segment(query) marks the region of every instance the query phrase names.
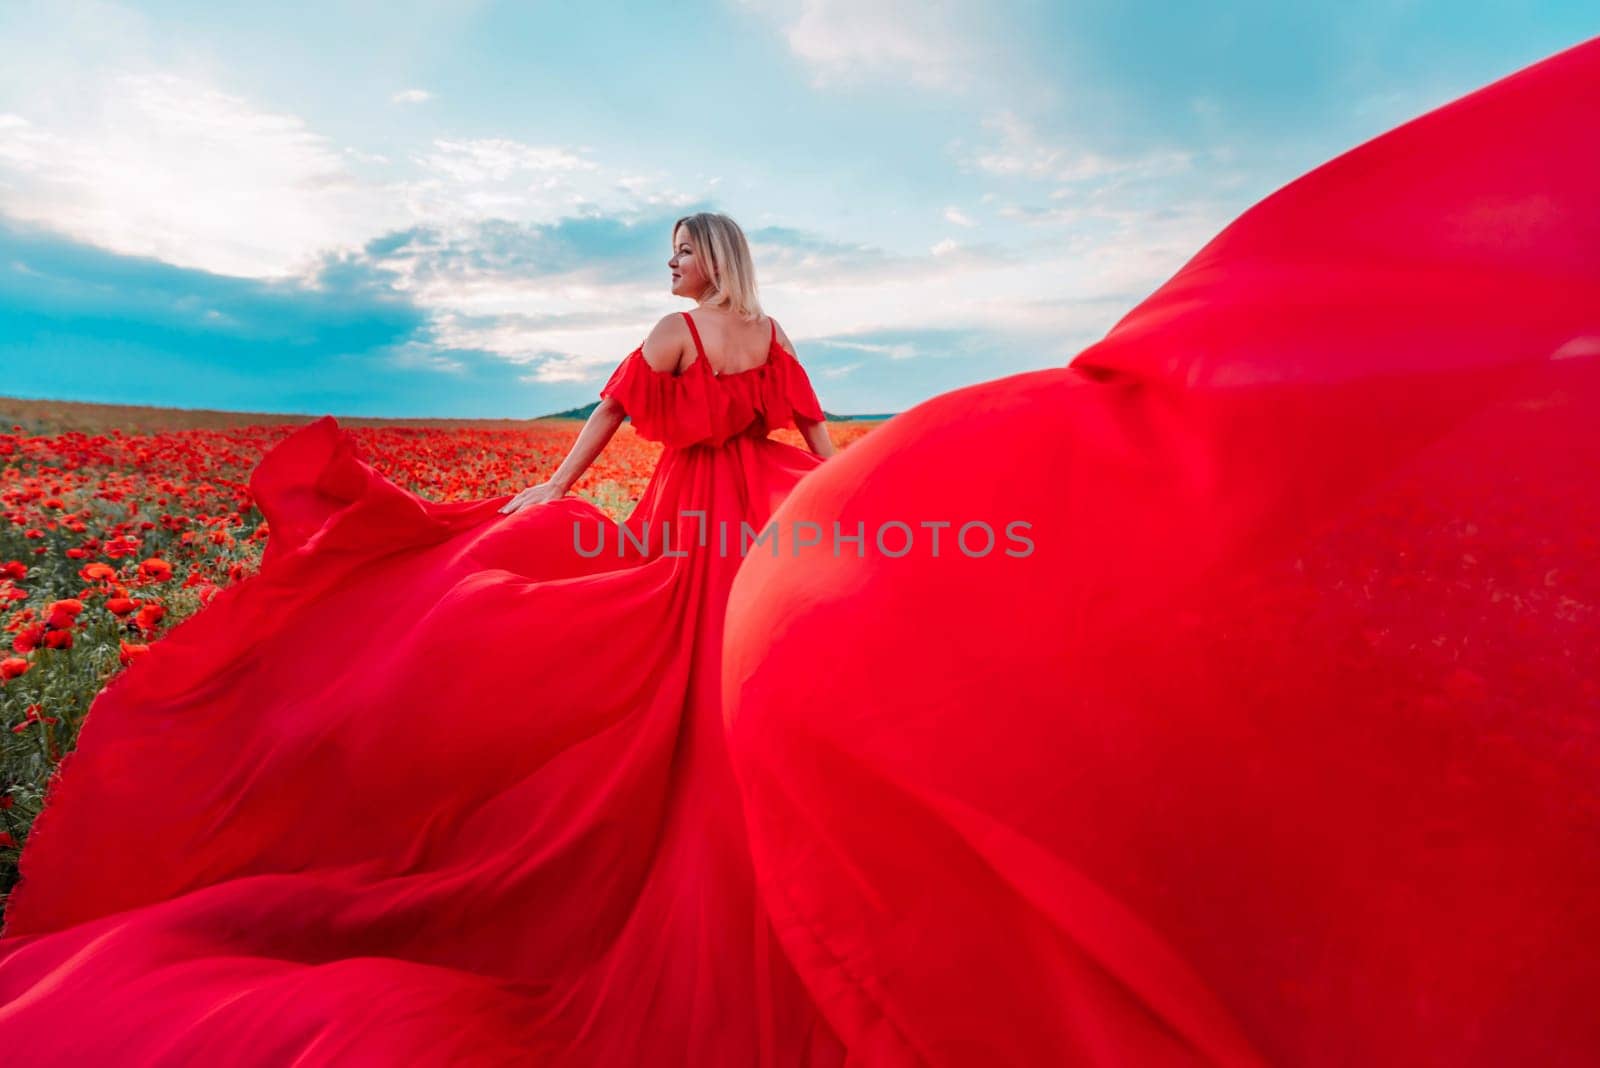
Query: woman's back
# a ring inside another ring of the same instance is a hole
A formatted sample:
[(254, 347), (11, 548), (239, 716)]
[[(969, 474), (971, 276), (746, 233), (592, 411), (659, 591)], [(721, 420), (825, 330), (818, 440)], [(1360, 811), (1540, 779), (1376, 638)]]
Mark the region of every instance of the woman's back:
[(763, 315), (754, 320), (745, 320), (727, 310), (703, 307), (683, 314), (690, 331), (692, 340), (698, 341), (698, 353), (694, 344), (688, 345), (680, 358), (679, 368), (680, 374), (695, 359), (704, 357), (715, 375), (734, 374), (754, 369), (766, 363), (773, 347), (779, 345), (776, 322), (770, 315)]

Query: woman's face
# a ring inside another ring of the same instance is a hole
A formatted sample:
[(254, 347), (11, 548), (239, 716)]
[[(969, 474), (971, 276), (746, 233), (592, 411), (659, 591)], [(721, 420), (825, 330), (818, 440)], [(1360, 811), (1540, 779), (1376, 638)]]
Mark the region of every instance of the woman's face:
[(700, 253), (694, 246), (687, 228), (679, 226), (674, 235), (674, 252), (668, 263), (671, 273), (671, 293), (698, 300), (711, 285), (709, 265), (704, 263)]

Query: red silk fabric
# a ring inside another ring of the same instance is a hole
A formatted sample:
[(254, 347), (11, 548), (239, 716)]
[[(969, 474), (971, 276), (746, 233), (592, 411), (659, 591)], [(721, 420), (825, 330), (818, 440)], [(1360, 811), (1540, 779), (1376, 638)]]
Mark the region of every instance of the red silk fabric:
[[(785, 949), (847, 1047), (867, 1064), (1589, 1065), (1600, 1056), (1600, 350), (1600, 43), (1588, 42), (1442, 108), (1330, 161), (1247, 211), (1069, 367), (1014, 376), (946, 394), (901, 415), (801, 482), (776, 516), (866, 529), (865, 555), (746, 561), (729, 602), (724, 697), (758, 873)], [(873, 537), (889, 521), (1030, 522), (1031, 555), (961, 553), (949, 528), (938, 557), (926, 538), (898, 559), (902, 536)]]
[(817, 401), (794, 357), (736, 376), (657, 374), (633, 352), (606, 384), (643, 435), (671, 441), (623, 528), (575, 496), (502, 516), (506, 495), (440, 505), (405, 491), (379, 474), (331, 416), (295, 431), (264, 456), (250, 482), (271, 529), (262, 569), (166, 635), (99, 694), (27, 843), (0, 945), (0, 1042), (19, 1065), (840, 1065), (844, 1053), (773, 940), (754, 882), (719, 706), (723, 608), (740, 555), (718, 551), (718, 525), (764, 527), (774, 506), (821, 459), (762, 433)]

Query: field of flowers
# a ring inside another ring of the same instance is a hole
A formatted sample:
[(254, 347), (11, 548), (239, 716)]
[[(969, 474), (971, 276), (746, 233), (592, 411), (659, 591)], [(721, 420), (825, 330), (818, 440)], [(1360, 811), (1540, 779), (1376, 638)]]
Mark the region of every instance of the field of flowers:
[[(63, 421), (35, 412), (0, 430), (0, 614), (4, 645), (0, 647), (0, 911), (16, 877), (16, 860), (51, 777), (72, 747), (92, 699), (112, 676), (225, 587), (255, 573), (268, 530), (247, 489), (249, 474), (262, 454), (294, 429), (293, 425), (210, 425), (193, 419), (185, 429), (82, 429), (85, 419)], [(563, 459), (583, 424), (574, 420), (543, 420), (500, 426), (368, 426), (340, 420), (356, 437), (369, 460), (393, 482), (433, 500), (471, 499), (509, 493), (543, 480)], [(573, 491), (621, 520), (638, 499), (661, 448), (640, 438), (626, 423)], [(877, 424), (847, 421), (829, 426), (836, 444), (843, 448)], [(774, 436), (803, 447), (797, 432), (787, 429)]]

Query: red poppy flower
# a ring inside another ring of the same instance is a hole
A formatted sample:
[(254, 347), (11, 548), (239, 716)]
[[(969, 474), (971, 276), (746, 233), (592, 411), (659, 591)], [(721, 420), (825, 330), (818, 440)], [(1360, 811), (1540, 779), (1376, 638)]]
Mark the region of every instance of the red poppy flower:
[(12, 647), (15, 652), (25, 654), (39, 647), (45, 633), (45, 625), (41, 623), (31, 623), (19, 631), (13, 639)]
[(138, 543), (136, 539), (125, 537), (117, 537), (108, 541), (103, 548), (106, 555), (114, 559), (130, 555), (137, 551)]
[(0, 660), (0, 680), (9, 680), (17, 678), (29, 670), (31, 666), (31, 661), (13, 656)]
[(153, 630), (165, 614), (165, 607), (159, 603), (147, 602), (140, 607), (135, 618), (137, 625), (147, 633)]
[(50, 604), (46, 610), (47, 615), (46, 622), (48, 627), (55, 629), (68, 629), (72, 627), (77, 617), (83, 610), (85, 606), (81, 600), (74, 598), (56, 600)]
[(15, 725), (11, 729), (13, 733), (21, 733), (33, 723), (40, 722), (48, 724), (54, 724), (59, 722), (59, 717), (43, 715), (43, 704), (34, 703), (29, 705), (25, 708), (25, 717), (23, 721)]

